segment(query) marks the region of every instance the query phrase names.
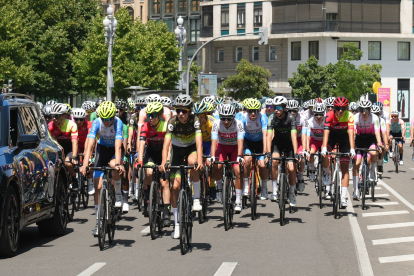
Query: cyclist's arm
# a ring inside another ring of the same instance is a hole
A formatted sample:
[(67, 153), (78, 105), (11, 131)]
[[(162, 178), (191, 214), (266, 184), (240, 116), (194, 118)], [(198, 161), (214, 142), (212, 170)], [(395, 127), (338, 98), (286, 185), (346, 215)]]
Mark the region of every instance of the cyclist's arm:
[(404, 121), (400, 119), (400, 124), (402, 128), (402, 137), (405, 142), (406, 132), (406, 128), (405, 123)]
[(267, 152), (267, 147), (268, 149), (267, 142), (268, 142), (267, 139), (267, 130), (264, 130), (262, 131), (263, 135), (263, 153)]
[(268, 122), (269, 124), (267, 116), (263, 115), (261, 117), (262, 123), (262, 127), (263, 143), (263, 153), (267, 152), (267, 141), (266, 136), (267, 134)]
[(72, 142), (72, 154), (75, 158), (78, 154), (78, 140), (74, 140), (70, 141)]
[(270, 152), (271, 154), (271, 148), (273, 137), (273, 129), (270, 129), (268, 128), (266, 136), (267, 142), (267, 152)]
[[(84, 160), (85, 160), (89, 161), (87, 160), (91, 159), (92, 154), (92, 150), (95, 144), (95, 141), (97, 141), (93, 138), (87, 137), (85, 143), (84, 156)], [(84, 162), (84, 166), (87, 166), (88, 164), (88, 162)]]
[(77, 157), (78, 153), (78, 131), (76, 123), (73, 123), (73, 127), (72, 125), (70, 132), (71, 130), (71, 134), (72, 150), (72, 155), (75, 157)]
[(171, 141), (171, 134), (166, 134), (164, 140), (163, 148), (162, 153), (162, 164), (160, 165), (165, 165), (167, 161), (168, 153), (169, 147), (170, 149)]
[(115, 164), (120, 164), (122, 167), (122, 163), (123, 164), (121, 160), (122, 152), (122, 143), (123, 143), (122, 139), (116, 139), (115, 142)]
[(137, 147), (138, 153), (138, 161), (143, 161), (143, 157), (145, 144), (146, 143), (145, 138), (141, 137), (140, 138), (138, 144), (138, 149)]
[(291, 136), (294, 152), (294, 154), (297, 154), (298, 152), (298, 148), (297, 135), (297, 131), (295, 130), (291, 130)]
[(212, 139), (211, 142), (211, 151), (210, 156), (215, 156), (217, 146), (218, 142), (218, 140), (216, 139)]
[(203, 161), (202, 154), (203, 156), (203, 151), (202, 142), (203, 144), (202, 138), (201, 123), (198, 116), (196, 114), (194, 117), (194, 118), (195, 138), (197, 151), (197, 157), (198, 163), (199, 165), (203, 165)]
[(130, 152), (132, 145), (132, 140), (134, 128), (133, 127), (129, 127), (128, 130), (128, 149)]

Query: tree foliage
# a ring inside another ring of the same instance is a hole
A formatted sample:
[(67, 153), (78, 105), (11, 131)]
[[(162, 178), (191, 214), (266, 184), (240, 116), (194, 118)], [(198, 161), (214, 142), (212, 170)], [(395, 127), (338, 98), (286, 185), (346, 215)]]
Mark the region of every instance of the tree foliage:
[(237, 74), (230, 76), (225, 80), (223, 82), (223, 87), (229, 91), (227, 94), (233, 98), (243, 100), (247, 98), (262, 98), (263, 96), (270, 97), (274, 96), (274, 93), (270, 90), (268, 85), (267, 78), (271, 75), (270, 71), (259, 66), (253, 65), (245, 59), (241, 59), (240, 63), (237, 65), (236, 70)]

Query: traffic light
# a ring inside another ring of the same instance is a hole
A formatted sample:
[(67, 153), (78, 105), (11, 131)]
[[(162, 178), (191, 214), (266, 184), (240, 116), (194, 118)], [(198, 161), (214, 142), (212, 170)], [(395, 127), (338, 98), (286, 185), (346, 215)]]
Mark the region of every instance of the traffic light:
[(260, 27), (259, 30), (260, 31), (259, 36), (258, 44), (261, 45), (267, 45), (268, 43), (268, 27)]
[(8, 92), (11, 93), (12, 93), (14, 88), (14, 84), (13, 79), (9, 79), (8, 82)]

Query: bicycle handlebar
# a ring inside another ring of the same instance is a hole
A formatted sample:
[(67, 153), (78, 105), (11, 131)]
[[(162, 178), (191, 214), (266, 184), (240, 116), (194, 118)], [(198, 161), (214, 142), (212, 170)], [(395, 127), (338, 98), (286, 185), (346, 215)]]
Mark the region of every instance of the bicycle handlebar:
[(350, 153), (346, 153), (334, 152), (326, 152), (331, 155), (335, 155), (338, 156), (339, 154), (339, 157), (349, 157)]
[(374, 151), (378, 152), (378, 150), (377, 149), (363, 148), (355, 148), (355, 150), (366, 151)]
[(86, 168), (87, 172), (89, 170), (96, 170), (105, 171), (116, 170), (118, 169), (107, 166), (104, 166), (102, 167), (88, 167)]
[(186, 166), (182, 165), (176, 166), (171, 166), (167, 163), (165, 167), (165, 169), (193, 169), (198, 166), (198, 165), (197, 161), (193, 166)]

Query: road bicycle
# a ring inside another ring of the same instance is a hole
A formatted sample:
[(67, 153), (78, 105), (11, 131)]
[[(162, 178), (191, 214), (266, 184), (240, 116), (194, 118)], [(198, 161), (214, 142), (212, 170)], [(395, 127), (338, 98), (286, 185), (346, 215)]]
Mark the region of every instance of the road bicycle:
[[(84, 209), (88, 208), (89, 197), (87, 181), (79, 171), (79, 168), (83, 166), (82, 160), (80, 159), (79, 159), (77, 164), (72, 163), (75, 171), (79, 186), (77, 192), (77, 203), (75, 199), (75, 203), (76, 211), (80, 210), (81, 203), (82, 204)], [(81, 153), (77, 156), (81, 157), (84, 155)]]
[(136, 170), (136, 175), (138, 183), (137, 188), (137, 203), (138, 211), (141, 212), (142, 210), (145, 195), (144, 190), (144, 182), (143, 184), (144, 176), (144, 171), (137, 168), (133, 168)]
[(323, 158), (320, 152), (320, 151), (313, 153), (310, 154), (316, 157), (318, 161), (316, 170), (315, 183), (316, 192), (318, 196), (319, 200), (319, 206), (321, 210), (323, 207), (323, 193), (327, 194), (326, 193), (326, 188), (324, 183), (323, 182), (324, 173), (323, 170)]
[(339, 213), (341, 193), (341, 187), (342, 187), (341, 183), (342, 175), (340, 165), (340, 158), (343, 157), (349, 157), (349, 153), (332, 152), (328, 152), (331, 156), (335, 156), (335, 164), (333, 170), (332, 168), (333, 174), (333, 182), (332, 180), (333, 185), (331, 185), (331, 201), (333, 204), (333, 214), (335, 219), (339, 218)]
[(405, 141), (401, 138), (403, 137), (393, 137), (394, 143), (394, 149), (393, 160), (395, 168), (396, 173), (400, 172), (399, 171), (399, 162), (400, 156), (398, 144), (399, 141), (402, 141), (403, 144), (404, 142)]
[[(210, 192), (210, 188), (208, 174), (208, 169), (211, 173), (211, 165), (209, 169), (209, 167), (205, 166), (203, 171), (200, 171), (200, 203), (202, 207), (202, 210), (198, 212), (198, 218), (199, 224), (200, 224), (204, 223), (207, 219), (208, 207), (208, 200)], [(203, 161), (204, 163), (205, 159), (210, 158), (210, 156), (204, 155), (203, 156)]]
[[(375, 200), (374, 193), (377, 180), (375, 178), (374, 180), (372, 184), (373, 185), (370, 185), (369, 176), (368, 155), (369, 150), (370, 151), (374, 151), (378, 152), (379, 151), (375, 149), (363, 148), (356, 148), (355, 150), (361, 151), (363, 156), (363, 160), (362, 167), (359, 179), (359, 183), (358, 188), (361, 200), (362, 200), (362, 209), (365, 210), (367, 209), (365, 203), (366, 195), (370, 194), (369, 193), (369, 189), (371, 188), (371, 198), (373, 202)], [(377, 173), (376, 171), (375, 174)]]

